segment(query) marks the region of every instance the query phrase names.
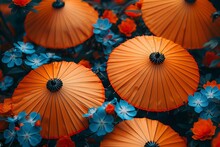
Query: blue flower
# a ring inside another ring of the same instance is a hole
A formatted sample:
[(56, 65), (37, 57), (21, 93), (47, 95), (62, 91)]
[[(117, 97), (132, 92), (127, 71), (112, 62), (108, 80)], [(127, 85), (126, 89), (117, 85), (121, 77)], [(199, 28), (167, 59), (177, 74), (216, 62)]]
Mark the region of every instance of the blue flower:
[(16, 43), (14, 43), (15, 48), (26, 54), (33, 54), (35, 52), (34, 47), (31, 43), (26, 43), (19, 41)]
[(0, 82), (0, 87), (1, 91), (4, 91), (8, 89), (8, 87), (9, 87), (14, 84), (12, 83), (14, 82), (12, 77), (8, 76), (3, 77), (5, 78)]
[(123, 100), (119, 100), (121, 101), (117, 103), (115, 109), (116, 112), (119, 117), (124, 120), (129, 120), (133, 119), (134, 116), (136, 116), (137, 112), (133, 106), (129, 104), (125, 101)]
[(28, 64), (26, 65), (31, 66), (32, 69), (34, 69), (48, 62), (49, 59), (48, 58), (46, 55), (41, 53), (40, 55), (34, 54), (33, 54), (30, 56), (25, 57), (28, 59), (26, 61), (25, 59), (25, 64)]
[(95, 114), (94, 112), (92, 119), (91, 117), (90, 122), (89, 129), (93, 132), (94, 132), (99, 136), (100, 136), (104, 135), (113, 131), (114, 125), (113, 126), (114, 119), (112, 115), (110, 115), (106, 114), (105, 110), (101, 107), (99, 107), (96, 112)]
[(17, 131), (18, 140), (21, 146), (26, 147), (35, 146), (41, 142), (42, 138), (40, 134), (41, 128), (42, 127), (35, 127), (34, 125), (34, 127), (30, 124), (28, 123), (22, 126), (21, 127), (19, 131)]
[(33, 126), (35, 126), (35, 123), (39, 120), (41, 119), (40, 114), (39, 114), (35, 112), (31, 112), (29, 115), (29, 118), (26, 120), (25, 118), (21, 120), (21, 124), (22, 122), (24, 124), (29, 123)]
[(14, 141), (16, 134), (15, 129), (14, 131), (15, 125), (14, 123), (10, 123), (9, 125), (9, 129), (7, 129), (5, 130), (3, 136), (4, 134), (4, 138), (7, 140), (5, 140), (5, 144), (7, 144)]
[(105, 34), (107, 30), (111, 28), (112, 24), (110, 23), (108, 19), (98, 19), (96, 23), (96, 24), (93, 25), (94, 29), (94, 31), (93, 29), (94, 34)]
[(204, 109), (202, 108), (208, 106), (208, 101), (206, 96), (198, 92), (196, 92), (195, 91), (194, 96), (190, 95), (188, 97), (188, 101), (189, 101), (188, 105), (194, 107), (195, 112), (199, 113)]
[(215, 104), (216, 103), (208, 103), (210, 104), (206, 107), (204, 109), (201, 113), (200, 116), (200, 118), (205, 119), (209, 119), (216, 118), (220, 116), (220, 113)]
[(62, 58), (58, 56), (54, 53), (46, 53), (47, 58), (54, 59), (60, 59)]
[(97, 62), (94, 62), (94, 64), (92, 68), (92, 71), (96, 73), (105, 71), (106, 69), (106, 63), (100, 63), (99, 61), (95, 61)]
[(90, 117), (90, 119), (97, 110), (97, 108), (92, 107), (94, 108), (89, 108), (88, 113), (84, 114), (83, 113), (83, 117)]
[(3, 57), (2, 60), (3, 63), (7, 63), (7, 67), (11, 68), (9, 67), (14, 67), (14, 65), (17, 65), (18, 66), (22, 64), (22, 58), (21, 60), (22, 54), (22, 52), (15, 50), (11, 50), (13, 51), (7, 51), (5, 52)]
[(119, 43), (123, 41), (123, 40), (120, 36), (115, 34), (110, 30), (110, 31), (107, 32), (109, 33), (102, 35), (95, 35), (96, 41), (101, 43), (105, 46), (112, 46)]
[(216, 86), (212, 88), (211, 86), (207, 86), (204, 91), (204, 89), (201, 90), (201, 93), (207, 97), (208, 99), (211, 98), (216, 98), (220, 99), (220, 90), (219, 90), (217, 86), (216, 88)]
[(18, 121), (20, 124), (22, 120), (23, 121), (27, 115), (24, 111), (20, 112), (19, 114), (12, 117), (8, 117), (7, 120), (7, 122), (14, 123), (16, 123)]

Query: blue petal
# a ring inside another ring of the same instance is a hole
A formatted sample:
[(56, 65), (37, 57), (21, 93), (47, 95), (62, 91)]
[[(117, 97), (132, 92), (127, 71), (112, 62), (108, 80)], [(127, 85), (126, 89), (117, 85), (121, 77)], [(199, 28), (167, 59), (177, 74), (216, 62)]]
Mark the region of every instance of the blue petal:
[(97, 131), (99, 128), (100, 127), (98, 123), (92, 123), (90, 124), (89, 125), (89, 129), (93, 132), (97, 132)]
[(42, 138), (40, 135), (41, 134), (34, 134), (36, 135), (31, 135), (30, 139), (29, 140), (30, 144), (33, 146), (35, 146), (41, 142)]
[(194, 108), (195, 112), (200, 113), (203, 109), (204, 108), (198, 106)]
[(105, 131), (108, 133), (112, 132), (114, 128), (114, 125), (112, 124), (106, 124), (105, 126), (104, 124)]

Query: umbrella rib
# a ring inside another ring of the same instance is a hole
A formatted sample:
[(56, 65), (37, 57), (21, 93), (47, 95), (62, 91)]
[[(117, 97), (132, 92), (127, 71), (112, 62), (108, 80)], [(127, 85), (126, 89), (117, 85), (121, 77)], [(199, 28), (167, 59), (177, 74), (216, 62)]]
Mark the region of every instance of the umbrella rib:
[[(58, 71), (56, 77), (57, 78), (59, 79), (60, 78), (59, 73), (60, 75), (61, 67), (63, 66), (63, 62), (59, 62), (58, 64), (59, 68), (58, 66)], [(66, 68), (66, 70), (67, 70), (67, 69)]]

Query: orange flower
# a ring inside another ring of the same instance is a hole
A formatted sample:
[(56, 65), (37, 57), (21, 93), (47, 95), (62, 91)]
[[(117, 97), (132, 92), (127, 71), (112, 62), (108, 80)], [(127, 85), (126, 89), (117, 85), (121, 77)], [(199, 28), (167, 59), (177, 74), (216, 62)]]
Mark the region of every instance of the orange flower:
[(127, 18), (126, 20), (122, 21), (120, 25), (118, 25), (119, 31), (124, 34), (128, 37), (130, 37), (135, 30), (136, 30), (136, 25), (134, 20)]
[(125, 0), (114, 0), (114, 2), (118, 4), (122, 4), (125, 3)]
[(75, 143), (73, 142), (69, 136), (64, 136), (60, 138), (57, 142), (56, 147), (75, 147)]
[(214, 80), (213, 81), (209, 82), (211, 81), (207, 81), (207, 83), (203, 85), (204, 90), (207, 86), (215, 87), (216, 85), (220, 91), (220, 84), (216, 84), (218, 83)]
[(108, 104), (105, 109), (106, 113), (109, 114), (114, 114), (114, 112), (115, 106), (112, 104)]
[(116, 14), (111, 10), (105, 10), (103, 14), (102, 18), (107, 18), (111, 23), (115, 24), (116, 23), (118, 19)]
[(89, 61), (87, 60), (82, 59), (78, 64), (85, 66), (87, 68), (91, 68), (91, 65)]
[(209, 119), (207, 120), (203, 119), (199, 119), (198, 121), (194, 123), (193, 128), (191, 129), (194, 135), (191, 137), (195, 140), (202, 140), (200, 141), (209, 140), (213, 138), (211, 137), (215, 134), (216, 126), (213, 126), (213, 124), (211, 120)]
[(14, 4), (20, 6), (21, 7), (25, 7), (29, 2), (30, 4), (31, 0), (12, 0)]
[(4, 103), (0, 103), (0, 115), (10, 115), (11, 113), (12, 104), (11, 99), (6, 99), (5, 98)]
[[(213, 60), (219, 59), (220, 57), (215, 54), (214, 52), (207, 51), (204, 58), (203, 63), (205, 66), (209, 67)], [(220, 63), (216, 66), (219, 67), (220, 67)]]
[(35, 124), (35, 126), (40, 126), (41, 125), (41, 121), (39, 119)]
[(138, 5), (131, 5), (127, 7), (125, 11), (125, 14), (128, 16), (133, 17), (137, 17), (141, 16), (141, 10), (136, 6)]
[(212, 147), (220, 147), (220, 133), (218, 133), (217, 137), (215, 137), (212, 141)]

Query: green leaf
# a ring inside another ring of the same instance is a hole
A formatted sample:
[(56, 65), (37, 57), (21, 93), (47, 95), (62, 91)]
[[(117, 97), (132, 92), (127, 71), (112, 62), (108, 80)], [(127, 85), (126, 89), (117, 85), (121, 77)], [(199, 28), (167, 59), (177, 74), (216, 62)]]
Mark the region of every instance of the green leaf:
[(210, 65), (210, 67), (215, 67), (220, 63), (220, 59), (215, 59), (217, 60), (212, 61)]

